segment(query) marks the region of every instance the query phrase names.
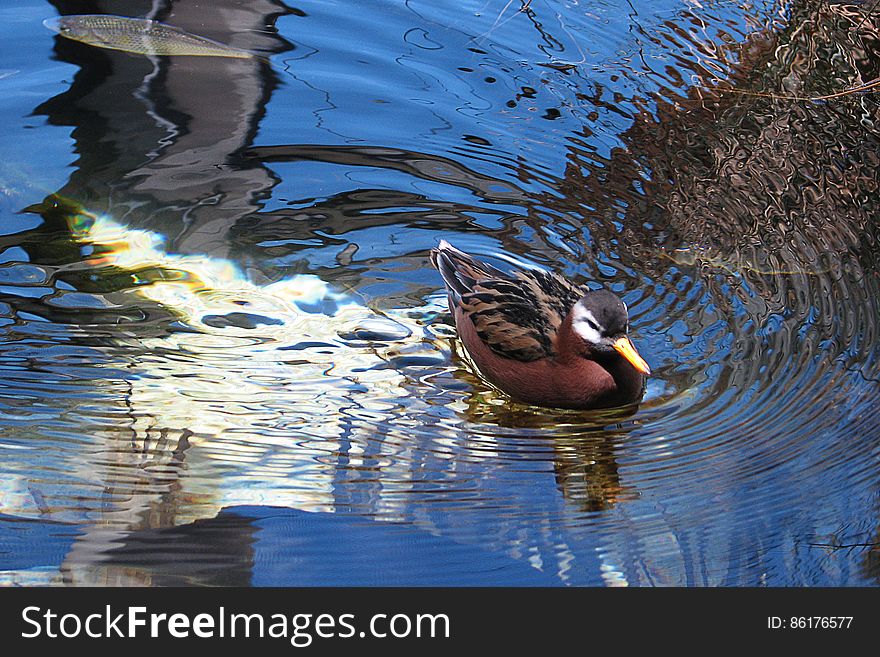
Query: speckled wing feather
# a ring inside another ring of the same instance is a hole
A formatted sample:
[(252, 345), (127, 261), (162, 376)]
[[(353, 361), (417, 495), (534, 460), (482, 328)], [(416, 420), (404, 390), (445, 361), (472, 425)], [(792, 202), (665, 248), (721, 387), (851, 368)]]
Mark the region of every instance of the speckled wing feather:
[(555, 275), (547, 272), (517, 272), (516, 278), (482, 280), (477, 282), (472, 293), (463, 296), (460, 308), (473, 322), (478, 334), (496, 354), (521, 361), (533, 361), (554, 355), (553, 342), (560, 325), (584, 291)]
[(552, 273), (534, 270), (518, 272), (511, 276), (474, 259), (444, 242), (432, 254), (432, 259), (442, 274), (453, 300), (461, 311), (472, 320), (480, 338), (498, 355), (521, 361), (534, 361), (554, 355), (553, 340), (560, 325), (570, 310), (586, 291)]

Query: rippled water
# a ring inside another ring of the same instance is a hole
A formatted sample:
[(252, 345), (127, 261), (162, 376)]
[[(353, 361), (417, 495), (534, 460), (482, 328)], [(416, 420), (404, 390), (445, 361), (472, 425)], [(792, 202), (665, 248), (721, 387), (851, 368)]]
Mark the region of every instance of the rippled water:
[[(210, 14), (195, 0), (94, 2), (92, 11), (153, 18), (263, 56), (267, 59), (146, 58), (56, 38), (40, 24), (48, 16), (82, 12), (79, 2), (20, 0), (0, 8), (3, 50), (0, 161), (0, 582), (30, 584), (182, 584), (876, 585), (880, 577), (878, 471), (880, 452), (878, 332), (878, 187), (880, 96), (864, 92), (817, 103), (758, 95), (819, 96), (857, 86), (880, 76), (880, 10), (823, 1), (606, 1), (464, 2), (384, 2), (357, 9), (343, 2), (215, 2)], [(638, 411), (566, 412), (515, 405), (480, 381), (459, 356), (439, 277), (427, 253), (442, 238), (504, 266), (540, 266), (613, 288), (629, 305), (633, 339), (655, 372)]]

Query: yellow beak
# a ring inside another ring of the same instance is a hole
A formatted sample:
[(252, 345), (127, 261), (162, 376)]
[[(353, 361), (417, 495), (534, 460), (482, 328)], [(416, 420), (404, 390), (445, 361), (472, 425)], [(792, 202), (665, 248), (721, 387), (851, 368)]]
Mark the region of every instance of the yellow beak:
[(630, 340), (626, 337), (620, 337), (614, 344), (614, 349), (618, 352), (638, 370), (646, 375), (650, 375), (651, 371), (647, 363), (638, 353)]

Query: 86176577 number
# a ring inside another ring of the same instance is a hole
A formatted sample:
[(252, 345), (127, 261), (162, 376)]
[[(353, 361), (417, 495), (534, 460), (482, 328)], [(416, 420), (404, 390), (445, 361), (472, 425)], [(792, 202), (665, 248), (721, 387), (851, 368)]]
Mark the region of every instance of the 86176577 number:
[(854, 617), (850, 616), (793, 616), (786, 618), (775, 616), (769, 616), (767, 619), (768, 629), (849, 629), (852, 625)]

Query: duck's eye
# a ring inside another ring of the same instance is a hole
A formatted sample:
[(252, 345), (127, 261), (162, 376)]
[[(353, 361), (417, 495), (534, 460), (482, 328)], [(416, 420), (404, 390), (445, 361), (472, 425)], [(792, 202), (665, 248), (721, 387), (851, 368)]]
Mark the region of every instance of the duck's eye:
[(573, 323), (573, 327), (575, 331), (582, 339), (591, 344), (598, 344), (603, 338), (601, 328), (598, 323), (591, 319), (586, 317), (582, 317)]
[(585, 317), (583, 320), (588, 326), (600, 334), (602, 331), (601, 327), (596, 322), (589, 318)]

